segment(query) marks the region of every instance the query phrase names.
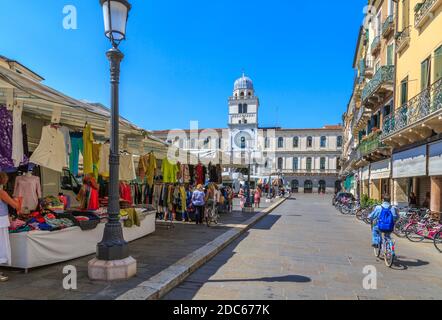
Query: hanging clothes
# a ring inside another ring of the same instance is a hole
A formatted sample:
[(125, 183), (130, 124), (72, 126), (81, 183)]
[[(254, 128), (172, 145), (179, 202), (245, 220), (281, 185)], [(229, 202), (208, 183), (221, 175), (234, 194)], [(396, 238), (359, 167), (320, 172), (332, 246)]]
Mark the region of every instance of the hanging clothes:
[(212, 163), (209, 163), (209, 167), (208, 172), (209, 170), (209, 176), (210, 182), (218, 183), (218, 175), (216, 166), (212, 165)]
[(218, 184), (222, 184), (223, 183), (222, 178), (222, 168), (220, 164), (217, 164), (216, 166), (217, 178), (217, 182)]
[(29, 152), (28, 141), (27, 130), (27, 126), (26, 124), (22, 124), (22, 128), (23, 144), (23, 149), (25, 158), (29, 159)]
[(181, 165), (180, 174), (180, 179), (182, 183), (189, 183), (190, 181), (190, 177), (189, 166), (185, 164), (183, 164)]
[(69, 128), (65, 126), (62, 126), (58, 129), (63, 133), (65, 144), (67, 154), (66, 155), (67, 159), (67, 163), (69, 163), (70, 159), (70, 155), (72, 151), (71, 141), (70, 134), (70, 130)]
[(96, 180), (97, 179), (98, 181), (99, 171), (100, 157), (101, 147), (102, 145), (98, 143), (93, 143), (92, 153), (93, 157), (93, 174)]
[(148, 163), (147, 167), (147, 171), (146, 176), (148, 185), (151, 187), (153, 186), (154, 182), (155, 174), (157, 167), (157, 160), (153, 152), (152, 151), (149, 155)]
[(109, 167), (110, 149), (110, 144), (106, 143), (101, 145), (99, 157), (99, 164), (98, 169), (99, 175), (105, 178), (108, 178), (110, 169)]
[(24, 160), (23, 136), (22, 119), (22, 115), (23, 107), (20, 105), (15, 105), (13, 109), (13, 121), (12, 144), (12, 159), (15, 167), (19, 167)]
[(119, 187), (120, 198), (127, 202), (131, 205), (133, 204), (132, 192), (131, 187), (130, 185), (124, 182), (120, 182)]
[(14, 163), (12, 159), (12, 144), (13, 120), (11, 112), (7, 110), (4, 105), (0, 105), (0, 169), (3, 171), (14, 167)]
[(99, 187), (94, 177), (88, 175), (84, 179), (82, 188), (77, 198), (80, 202), (82, 209), (91, 210), (95, 211), (99, 209)]
[(163, 182), (168, 183), (175, 183), (177, 182), (177, 178), (178, 166), (176, 163), (174, 164), (171, 162), (166, 158), (165, 158), (162, 163)]
[(33, 211), (38, 207), (39, 200), (42, 196), (40, 178), (36, 176), (30, 175), (25, 175), (16, 177), (13, 196), (16, 197), (23, 197), (22, 210), (25, 211)]
[(205, 169), (201, 163), (200, 163), (196, 166), (195, 170), (196, 182), (197, 185), (204, 185), (205, 183)]
[(62, 172), (63, 168), (67, 167), (66, 150), (64, 138), (63, 133), (57, 128), (51, 126), (43, 127), (42, 132), (40, 143), (30, 158), (30, 162), (58, 172)]
[(195, 166), (193, 165), (188, 165), (189, 173), (189, 179), (190, 177), (189, 183), (192, 185), (196, 184), (195, 183)]
[(119, 180), (122, 181), (131, 181), (136, 180), (136, 175), (134, 162), (133, 157), (133, 155), (129, 154), (122, 154), (120, 155), (119, 176)]
[(84, 151), (83, 144), (83, 133), (81, 132), (72, 132), (71, 134), (70, 132), (71, 148), (71, 153), (69, 159), (69, 163), (70, 171), (76, 176), (80, 175), (79, 174), (79, 160), (80, 152), (82, 155)]
[(93, 174), (93, 135), (91, 125), (87, 124), (84, 129), (83, 134), (83, 171), (84, 175), (91, 174)]

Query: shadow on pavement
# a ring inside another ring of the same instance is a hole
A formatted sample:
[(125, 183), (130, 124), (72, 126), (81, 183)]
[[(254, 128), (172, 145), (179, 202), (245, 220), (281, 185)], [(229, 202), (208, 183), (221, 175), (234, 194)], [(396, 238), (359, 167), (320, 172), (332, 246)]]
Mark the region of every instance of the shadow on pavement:
[(250, 229), (265, 230), (270, 230), (273, 226), (273, 225), (277, 223), (277, 222), (281, 217), (281, 215), (269, 215), (267, 216), (257, 224)]
[(411, 267), (419, 267), (427, 265), (429, 265), (429, 262), (418, 259), (410, 259), (406, 257), (402, 257), (401, 256), (397, 257), (393, 267), (391, 268), (394, 270), (406, 270), (410, 268)]
[(303, 276), (297, 275), (286, 275), (288, 276), (272, 277), (268, 277), (252, 279), (233, 279), (211, 280), (206, 281), (208, 282), (214, 283), (223, 282), (268, 282), (272, 283), (276, 282), (301, 283), (306, 283), (311, 282), (311, 278)]

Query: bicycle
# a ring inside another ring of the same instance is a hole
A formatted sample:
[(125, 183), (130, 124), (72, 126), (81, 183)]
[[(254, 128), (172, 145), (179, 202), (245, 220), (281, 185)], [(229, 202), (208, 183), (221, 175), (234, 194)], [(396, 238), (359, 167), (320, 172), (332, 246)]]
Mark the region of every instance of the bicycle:
[[(380, 243), (378, 247), (374, 249), (374, 253), (377, 258), (380, 258), (382, 254), (383, 255), (384, 261), (387, 267), (391, 268), (393, 265), (396, 257), (395, 248), (395, 242), (391, 237), (391, 236), (383, 232), (381, 232), (380, 239)], [(373, 229), (373, 225), (372, 223), (372, 227)]]
[(442, 254), (442, 239), (441, 241), (442, 226), (439, 222), (432, 220), (428, 214), (423, 220), (419, 221), (413, 221), (408, 224), (405, 230), (405, 234), (408, 240), (412, 242), (421, 242), (426, 239), (433, 240), (434, 247)]
[(205, 217), (207, 226), (210, 227), (211, 223), (215, 223), (217, 225), (219, 221), (219, 215), (218, 210), (215, 206), (211, 205), (206, 209), (206, 212)]

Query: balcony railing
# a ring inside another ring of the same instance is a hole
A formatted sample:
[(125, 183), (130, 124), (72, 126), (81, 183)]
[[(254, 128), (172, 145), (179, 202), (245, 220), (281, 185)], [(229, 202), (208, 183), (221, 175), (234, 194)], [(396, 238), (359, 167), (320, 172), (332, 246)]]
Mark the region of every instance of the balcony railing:
[(381, 148), (387, 147), (386, 146), (381, 140), (381, 132), (379, 131), (374, 133), (373, 133), (365, 140), (361, 141), (357, 149), (361, 157), (365, 156)]
[(408, 27), (397, 33), (396, 36), (396, 44), (398, 52), (402, 52), (404, 48), (405, 48), (408, 46), (410, 39), (410, 27)]
[(374, 54), (380, 47), (380, 36), (376, 36), (378, 37), (375, 37), (371, 45), (371, 52)]
[(305, 169), (281, 169), (283, 170), (279, 170), (282, 174), (286, 174), (297, 175), (297, 174), (302, 175), (310, 175), (323, 174), (334, 175), (339, 173), (339, 169), (309, 169), (311, 170)]
[(394, 78), (394, 72), (395, 68), (392, 64), (388, 66), (382, 66), (376, 73), (373, 78), (364, 88), (362, 94), (362, 101), (366, 100), (374, 93), (384, 84), (386, 83), (393, 82)]
[(442, 0), (424, 0), (424, 1), (418, 4), (415, 9), (415, 26), (416, 28), (420, 28), (424, 25), (427, 20), (427, 18), (431, 18), (432, 12), (433, 14), (442, 3)]
[(395, 16), (391, 15), (387, 17), (383, 24), (382, 29), (382, 34), (385, 38), (386, 37), (394, 30), (394, 17)]
[(382, 139), (384, 139), (389, 136), (403, 129), (404, 128), (414, 124), (430, 115), (442, 110), (442, 78), (428, 88), (412, 99), (406, 104), (394, 113), (385, 118), (384, 122)]

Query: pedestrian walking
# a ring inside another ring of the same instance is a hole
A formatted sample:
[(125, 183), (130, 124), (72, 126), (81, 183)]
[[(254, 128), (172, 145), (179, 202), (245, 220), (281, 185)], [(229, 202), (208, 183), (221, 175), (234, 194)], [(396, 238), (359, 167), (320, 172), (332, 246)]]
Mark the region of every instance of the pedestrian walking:
[(254, 198), (255, 208), (260, 208), (260, 205), (262, 193), (261, 188), (258, 186), (255, 191)]
[(192, 196), (192, 202), (193, 206), (195, 209), (195, 214), (196, 224), (202, 224), (203, 222), (204, 211), (205, 205), (205, 193), (204, 193), (202, 185), (200, 184), (193, 193)]

